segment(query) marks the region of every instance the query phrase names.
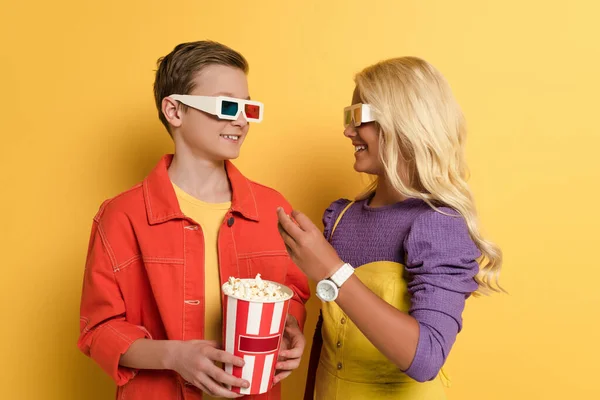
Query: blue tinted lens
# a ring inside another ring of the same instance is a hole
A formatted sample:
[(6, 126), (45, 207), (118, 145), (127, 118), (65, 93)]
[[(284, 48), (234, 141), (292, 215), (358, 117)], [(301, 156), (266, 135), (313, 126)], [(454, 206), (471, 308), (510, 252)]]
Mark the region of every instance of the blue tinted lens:
[(238, 111), (238, 103), (225, 100), (223, 100), (221, 106), (221, 114), (234, 117), (237, 115)]

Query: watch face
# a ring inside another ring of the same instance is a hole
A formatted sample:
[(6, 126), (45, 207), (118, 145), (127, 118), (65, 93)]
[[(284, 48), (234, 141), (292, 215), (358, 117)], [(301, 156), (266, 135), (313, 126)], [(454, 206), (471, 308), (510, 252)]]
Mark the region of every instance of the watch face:
[(336, 296), (336, 288), (332, 285), (334, 285), (332, 282), (324, 281), (318, 284), (316, 289), (318, 297), (323, 300), (326, 301), (332, 301)]

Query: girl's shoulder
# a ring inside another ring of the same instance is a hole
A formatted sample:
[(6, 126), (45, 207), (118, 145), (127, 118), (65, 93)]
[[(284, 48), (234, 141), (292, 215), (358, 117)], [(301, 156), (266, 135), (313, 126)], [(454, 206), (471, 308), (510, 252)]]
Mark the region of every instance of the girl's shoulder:
[(335, 201), (330, 204), (328, 208), (324, 212), (322, 221), (324, 228), (324, 237), (329, 238), (332, 229), (337, 219), (341, 213), (352, 201), (348, 199), (343, 198)]

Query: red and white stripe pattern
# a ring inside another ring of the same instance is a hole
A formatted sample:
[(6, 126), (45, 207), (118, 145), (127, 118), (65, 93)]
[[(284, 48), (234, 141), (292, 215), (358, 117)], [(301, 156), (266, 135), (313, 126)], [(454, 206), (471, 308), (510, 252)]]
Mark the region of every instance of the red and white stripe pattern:
[(240, 377), (251, 383), (249, 388), (230, 387), (233, 392), (244, 394), (261, 394), (266, 392), (271, 388), (275, 370), (275, 366), (288, 312), (290, 300), (272, 303), (251, 302), (226, 296), (227, 302), (224, 312), (225, 328), (224, 332), (225, 342), (225, 351), (244, 359), (245, 363), (244, 368), (236, 367), (230, 364), (225, 364), (225, 371), (235, 376)]

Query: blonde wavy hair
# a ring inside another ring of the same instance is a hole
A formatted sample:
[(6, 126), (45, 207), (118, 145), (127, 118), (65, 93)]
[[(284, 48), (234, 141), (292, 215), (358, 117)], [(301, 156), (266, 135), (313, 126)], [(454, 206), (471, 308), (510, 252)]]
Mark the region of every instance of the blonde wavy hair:
[[(417, 57), (402, 57), (387, 60), (368, 67), (356, 75), (355, 82), (363, 103), (370, 104), (379, 127), (380, 155), (386, 176), (394, 189), (405, 197), (422, 199), (439, 212), (438, 206), (447, 206), (459, 212), (466, 222), (471, 236), (482, 254), (479, 273), (476, 278), (479, 288), (476, 294), (505, 291), (498, 282), (502, 263), (502, 253), (499, 247), (481, 235), (473, 196), (467, 183), (468, 169), (465, 158), (466, 125), (463, 114), (445, 78), (432, 65)], [(371, 196), (377, 187), (376, 179), (360, 198)]]

